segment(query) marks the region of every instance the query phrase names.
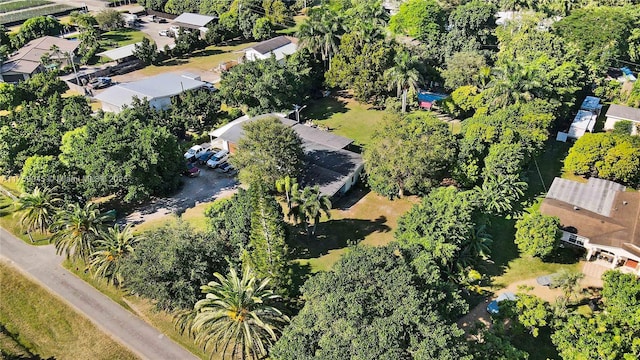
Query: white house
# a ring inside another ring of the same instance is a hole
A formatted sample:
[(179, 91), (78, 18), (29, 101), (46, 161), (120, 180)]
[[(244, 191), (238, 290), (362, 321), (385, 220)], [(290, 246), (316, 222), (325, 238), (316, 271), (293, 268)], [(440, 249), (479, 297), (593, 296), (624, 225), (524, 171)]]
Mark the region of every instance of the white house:
[(565, 243), (581, 247), (587, 250), (587, 260), (597, 257), (606, 259), (611, 263), (611, 267), (634, 273), (640, 275), (640, 193), (626, 191), (624, 186), (614, 182), (595, 178), (590, 178), (587, 184), (565, 179), (555, 178), (540, 208), (541, 213), (559, 218), (563, 228), (561, 240)]
[(607, 111), (606, 115), (606, 121), (604, 127), (605, 130), (613, 130), (616, 123), (623, 120), (627, 120), (633, 123), (631, 134), (634, 135), (640, 135), (640, 109), (626, 106), (622, 105), (612, 104)]
[(212, 142), (214, 137), (222, 140), (223, 148), (233, 154), (236, 150), (236, 145), (244, 135), (243, 124), (267, 117), (277, 117), (286, 126), (291, 127), (302, 140), (302, 146), (305, 153), (305, 167), (301, 179), (302, 185), (319, 185), (321, 193), (331, 197), (341, 196), (351, 189), (359, 180), (363, 167), (362, 156), (346, 149), (354, 140), (302, 124), (287, 118), (280, 114), (266, 114), (251, 118), (245, 115), (211, 132)]
[(245, 54), (244, 57), (247, 61), (251, 61), (267, 59), (274, 55), (277, 61), (282, 61), (287, 56), (297, 52), (297, 39), (292, 37), (284, 36), (280, 36), (259, 43), (243, 50)]
[(199, 77), (191, 74), (184, 74), (166, 73), (134, 82), (118, 84), (109, 88), (94, 97), (101, 102), (103, 111), (116, 112), (122, 111), (125, 106), (130, 106), (133, 102), (135, 97), (141, 100), (146, 98), (154, 109), (168, 109), (171, 105), (171, 98), (185, 91), (199, 89), (207, 86), (207, 82), (202, 82)]

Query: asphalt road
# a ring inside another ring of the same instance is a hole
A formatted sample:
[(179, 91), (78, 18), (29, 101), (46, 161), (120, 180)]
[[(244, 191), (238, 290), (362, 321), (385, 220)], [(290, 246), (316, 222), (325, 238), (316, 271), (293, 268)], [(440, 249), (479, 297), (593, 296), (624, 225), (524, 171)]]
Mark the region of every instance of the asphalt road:
[[(63, 258), (55, 254), (55, 249), (52, 245), (36, 247), (28, 245), (0, 227), (0, 260), (10, 263), (37, 281), (50, 291), (66, 301), (95, 324), (99, 328), (109, 335), (123, 344), (142, 359), (188, 360), (197, 358), (192, 354), (154, 328), (66, 270), (61, 265)], [(8, 293), (0, 296), (10, 296)]]

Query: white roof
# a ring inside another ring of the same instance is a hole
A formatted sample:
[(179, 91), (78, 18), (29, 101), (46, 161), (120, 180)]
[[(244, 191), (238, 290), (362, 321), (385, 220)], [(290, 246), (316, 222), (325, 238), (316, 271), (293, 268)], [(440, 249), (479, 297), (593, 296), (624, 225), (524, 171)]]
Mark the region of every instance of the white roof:
[(228, 130), (233, 127), (246, 121), (250, 119), (249, 115), (245, 115), (232, 121), (217, 129), (210, 132), (209, 135), (213, 137), (219, 137)]
[(594, 128), (597, 117), (595, 114), (590, 111), (583, 110), (579, 110), (576, 116), (573, 121), (569, 130), (568, 136), (576, 139), (581, 137), (586, 131), (593, 132), (593, 128)]
[(184, 13), (174, 19), (174, 22), (200, 27), (204, 27), (210, 22), (215, 19), (215, 17), (204, 15), (192, 13)]
[(135, 49), (135, 46), (141, 44), (139, 41), (138, 43), (127, 45), (110, 50), (105, 51), (97, 54), (97, 55), (107, 57), (113, 60), (118, 60), (126, 58), (132, 56)]
[(206, 83), (173, 73), (166, 73), (134, 82), (118, 84), (97, 95), (96, 98), (100, 101), (120, 107), (131, 104), (134, 96), (140, 99), (145, 99), (152, 100), (156, 98), (170, 97), (181, 93), (185, 91), (200, 88), (206, 85)]

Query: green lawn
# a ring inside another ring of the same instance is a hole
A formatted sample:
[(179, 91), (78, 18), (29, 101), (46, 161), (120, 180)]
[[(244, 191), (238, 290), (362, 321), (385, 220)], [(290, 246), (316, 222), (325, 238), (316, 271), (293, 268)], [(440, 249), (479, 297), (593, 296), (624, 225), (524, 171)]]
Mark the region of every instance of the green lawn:
[(0, 304), (0, 348), (15, 355), (6, 359), (54, 358), (59, 360), (70, 359), (136, 359), (137, 357), (120, 344), (110, 338), (89, 321), (65, 303), (5, 263), (0, 262), (0, 293), (2, 297)]
[(384, 118), (385, 111), (375, 110), (369, 105), (360, 103), (352, 99), (338, 96), (336, 97), (332, 96), (311, 102), (307, 108), (301, 112), (302, 118), (313, 121), (313, 123), (329, 128), (332, 132), (355, 140), (355, 144), (362, 146), (370, 142), (376, 125)]
[(44, 0), (18, 0), (16, 1), (0, 3), (0, 12), (4, 13), (7, 12), (19, 10), (49, 4), (51, 4), (51, 2)]
[(152, 229), (156, 229), (168, 224), (175, 223), (179, 218), (188, 223), (196, 230), (204, 231), (207, 227), (207, 219), (203, 212), (214, 202), (205, 202), (207, 203), (202, 203), (192, 208), (188, 209), (182, 214), (179, 217), (175, 215), (168, 215), (155, 219), (146, 221), (135, 226), (136, 233), (141, 233)]
[(107, 50), (113, 49), (119, 47), (136, 43), (140, 42), (145, 37), (150, 38), (143, 32), (138, 30), (127, 28), (117, 30), (103, 33), (101, 36), (100, 42), (102, 49)]
[(44, 245), (48, 244), (48, 235), (45, 235), (37, 233), (32, 233), (32, 235), (34, 242), (32, 243), (29, 237), (22, 229), (19, 223), (20, 217), (15, 212), (14, 201), (7, 196), (0, 194), (0, 226), (16, 236), (26, 243), (33, 245)]

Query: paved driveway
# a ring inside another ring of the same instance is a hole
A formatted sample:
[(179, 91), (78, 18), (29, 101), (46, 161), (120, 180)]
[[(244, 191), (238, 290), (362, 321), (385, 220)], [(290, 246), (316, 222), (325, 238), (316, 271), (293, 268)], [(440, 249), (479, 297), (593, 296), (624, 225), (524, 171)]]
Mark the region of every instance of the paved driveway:
[[(174, 342), (159, 331), (123, 308), (118, 304), (66, 270), (61, 265), (63, 257), (56, 255), (53, 245), (36, 247), (28, 245), (0, 227), (0, 260), (8, 263), (16, 267), (28, 276), (41, 284), (47, 289), (68, 303), (91, 321), (99, 328), (123, 344), (142, 359), (163, 360), (185, 360), (198, 358)], [(1, 296), (10, 296), (10, 294), (1, 294)]]

